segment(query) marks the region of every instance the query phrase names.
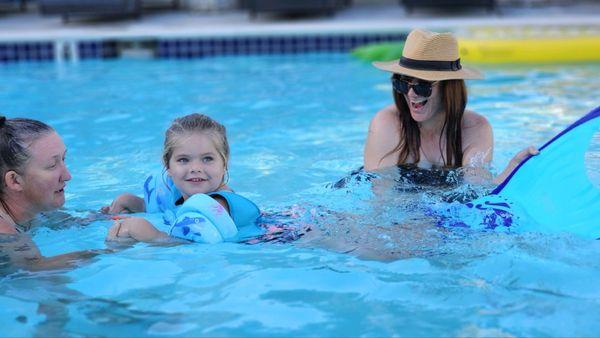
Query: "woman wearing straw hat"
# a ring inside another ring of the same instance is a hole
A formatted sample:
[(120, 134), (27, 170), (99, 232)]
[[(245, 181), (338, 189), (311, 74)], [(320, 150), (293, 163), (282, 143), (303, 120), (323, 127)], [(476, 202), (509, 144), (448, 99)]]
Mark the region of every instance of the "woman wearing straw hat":
[[(459, 57), (457, 39), (450, 33), (437, 33), (415, 29), (407, 37), (401, 59), (387, 62), (374, 62), (375, 67), (393, 73), (392, 78), (394, 104), (381, 109), (371, 121), (364, 152), (364, 166), (367, 171), (403, 164), (413, 164), (425, 168), (438, 167), (455, 168), (459, 167), (482, 168), (491, 163), (493, 152), (493, 138), (492, 127), (484, 116), (465, 109), (468, 98), (464, 79), (483, 79), (482, 74), (476, 70), (462, 66)], [(529, 147), (516, 155), (506, 169), (494, 181), (501, 182), (519, 162), (529, 154), (538, 153), (535, 148)], [(478, 177), (481, 170), (471, 170)]]

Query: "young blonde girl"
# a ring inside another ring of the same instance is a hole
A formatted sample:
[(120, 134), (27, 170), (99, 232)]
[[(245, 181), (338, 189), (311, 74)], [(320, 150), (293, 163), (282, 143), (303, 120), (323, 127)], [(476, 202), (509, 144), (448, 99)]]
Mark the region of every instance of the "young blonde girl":
[(175, 119), (166, 132), (162, 159), (166, 171), (157, 175), (151, 175), (144, 184), (145, 198), (126, 193), (118, 196), (111, 205), (103, 208), (107, 213), (158, 212), (162, 214), (161, 220), (151, 223), (144, 217), (130, 217), (118, 219), (109, 230), (107, 240), (115, 240), (130, 239), (147, 242), (160, 241), (175, 237), (202, 242), (216, 242), (234, 237), (238, 227), (254, 222), (259, 215), (259, 210), (252, 202), (232, 192), (226, 183), (229, 157), (229, 147), (224, 126), (207, 116), (200, 114), (191, 114)]

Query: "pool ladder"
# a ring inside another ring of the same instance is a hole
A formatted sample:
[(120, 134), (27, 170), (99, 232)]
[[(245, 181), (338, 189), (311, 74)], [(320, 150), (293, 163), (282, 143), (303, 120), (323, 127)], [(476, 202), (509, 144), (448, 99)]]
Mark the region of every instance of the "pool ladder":
[(54, 58), (56, 62), (60, 63), (64, 63), (65, 61), (69, 61), (73, 63), (77, 63), (80, 59), (77, 40), (55, 40), (54, 43)]
[[(156, 46), (156, 41), (118, 41), (116, 44), (116, 55), (120, 57), (142, 59), (154, 58)], [(64, 40), (54, 40), (54, 58), (57, 63), (61, 64), (67, 62), (76, 63), (80, 61), (81, 57), (79, 47), (80, 41), (74, 39)]]

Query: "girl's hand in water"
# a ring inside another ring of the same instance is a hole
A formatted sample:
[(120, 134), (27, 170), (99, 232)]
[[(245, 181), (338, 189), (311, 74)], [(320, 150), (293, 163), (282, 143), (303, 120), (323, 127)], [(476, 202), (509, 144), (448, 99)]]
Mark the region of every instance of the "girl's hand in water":
[(498, 184), (502, 183), (519, 164), (527, 158), (539, 154), (539, 150), (535, 147), (529, 146), (516, 154), (510, 161), (506, 167), (501, 174), (497, 176), (494, 180), (495, 183)]
[(139, 217), (126, 217), (128, 218), (119, 219), (112, 225), (108, 232), (106, 240), (108, 241), (127, 242), (136, 241), (149, 242), (153, 242), (170, 238), (167, 234), (155, 228), (153, 225), (143, 218)]
[(109, 229), (107, 234), (106, 241), (125, 242), (132, 242), (136, 240), (131, 237), (130, 230), (130, 223), (126, 222), (127, 218), (118, 217)]
[(130, 213), (145, 212), (145, 205), (143, 199), (130, 193), (124, 193), (115, 198), (115, 199), (110, 206), (104, 206), (99, 210), (103, 213), (117, 214), (120, 213)]

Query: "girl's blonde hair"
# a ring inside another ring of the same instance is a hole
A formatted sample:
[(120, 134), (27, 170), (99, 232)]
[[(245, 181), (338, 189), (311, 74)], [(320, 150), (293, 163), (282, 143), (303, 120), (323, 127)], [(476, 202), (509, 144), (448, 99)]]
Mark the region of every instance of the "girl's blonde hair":
[(227, 170), (229, 157), (230, 152), (226, 134), (226, 128), (221, 124), (208, 116), (202, 114), (194, 113), (182, 117), (176, 118), (172, 123), (165, 133), (165, 137), (163, 153), (162, 157), (165, 168), (169, 169), (169, 162), (174, 150), (177, 145), (179, 139), (186, 134), (198, 132), (210, 135), (216, 149), (224, 163), (226, 171)]

